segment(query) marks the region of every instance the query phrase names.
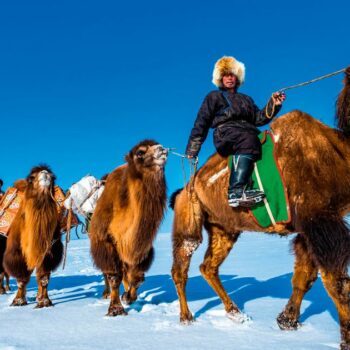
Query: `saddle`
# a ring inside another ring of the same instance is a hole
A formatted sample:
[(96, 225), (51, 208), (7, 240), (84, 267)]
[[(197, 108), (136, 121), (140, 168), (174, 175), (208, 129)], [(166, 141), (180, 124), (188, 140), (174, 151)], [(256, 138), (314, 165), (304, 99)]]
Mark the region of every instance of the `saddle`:
[[(240, 204), (242, 206), (248, 207), (252, 214), (253, 219), (261, 226), (264, 227), (281, 223), (285, 224), (290, 222), (291, 219), (288, 196), (281, 170), (275, 152), (275, 143), (273, 133), (266, 131), (258, 135), (262, 145), (262, 157), (254, 165), (254, 170), (252, 175), (250, 189), (253, 190), (263, 191), (265, 195), (265, 198), (257, 197), (257, 200), (253, 199)], [(232, 155), (229, 158), (229, 168), (232, 163)]]
[[(9, 187), (5, 193), (0, 202), (0, 235), (7, 237), (11, 225), (19, 209), (24, 196), (24, 192), (19, 188), (13, 187)], [(54, 197), (56, 201), (57, 209), (60, 218), (60, 222), (61, 232), (66, 231), (67, 227), (67, 211), (64, 206), (65, 196), (63, 190), (59, 186), (55, 186), (54, 191)], [(71, 220), (71, 227), (79, 226), (79, 220), (76, 215), (73, 214)]]

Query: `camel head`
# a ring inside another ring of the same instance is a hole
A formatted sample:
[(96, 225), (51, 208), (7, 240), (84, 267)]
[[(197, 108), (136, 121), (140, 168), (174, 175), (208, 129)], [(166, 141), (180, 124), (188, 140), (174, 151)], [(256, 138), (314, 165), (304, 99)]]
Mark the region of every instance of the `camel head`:
[(137, 173), (152, 172), (162, 171), (167, 160), (168, 150), (158, 143), (152, 140), (144, 140), (137, 145), (127, 154), (125, 158), (128, 163), (130, 167), (134, 168)]
[(55, 177), (51, 170), (48, 166), (44, 165), (40, 165), (33, 168), (27, 178), (28, 185), (27, 190), (33, 193), (52, 193), (54, 186)]

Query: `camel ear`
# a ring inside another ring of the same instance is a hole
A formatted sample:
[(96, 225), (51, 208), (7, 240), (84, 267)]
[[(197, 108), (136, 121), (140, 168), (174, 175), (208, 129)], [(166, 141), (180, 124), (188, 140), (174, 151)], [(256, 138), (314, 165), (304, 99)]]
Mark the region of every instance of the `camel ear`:
[(125, 155), (125, 161), (129, 164), (131, 164), (133, 157), (132, 158), (132, 154), (130, 151), (129, 153)]
[(19, 179), (21, 180), (17, 180), (14, 184), (14, 187), (20, 191), (24, 192), (26, 190), (27, 184), (28, 186), (27, 180), (23, 179)]

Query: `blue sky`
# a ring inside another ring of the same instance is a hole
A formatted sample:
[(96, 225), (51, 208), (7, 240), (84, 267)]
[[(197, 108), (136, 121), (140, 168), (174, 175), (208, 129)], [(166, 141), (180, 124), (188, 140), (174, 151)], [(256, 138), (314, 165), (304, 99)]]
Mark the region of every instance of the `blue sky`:
[[(176, 147), (178, 152), (183, 153), (198, 109), (205, 95), (215, 88), (210, 81), (215, 60), (224, 55), (232, 55), (246, 64), (246, 82), (240, 91), (253, 97), (262, 108), (272, 91), (341, 69), (350, 64), (350, 54), (348, 18), (350, 1), (234, 1), (144, 1), (136, 0), (130, 3), (113, 1), (20, 1), (2, 2), (0, 6), (0, 87), (1, 153), (0, 178), (4, 179), (6, 188), (16, 179), (26, 176), (31, 167), (41, 162), (49, 164), (57, 175), (57, 183), (65, 189), (88, 173), (99, 177), (122, 163), (126, 152), (142, 139), (152, 138), (168, 147)], [(334, 126), (334, 102), (341, 88), (342, 74), (312, 85), (289, 91), (281, 115), (296, 108), (307, 112), (328, 125)], [(180, 159), (170, 156), (166, 171), (169, 194), (183, 185)], [(214, 150), (210, 134), (200, 154), (200, 165)], [(170, 212), (160, 230), (169, 232), (171, 225)]]

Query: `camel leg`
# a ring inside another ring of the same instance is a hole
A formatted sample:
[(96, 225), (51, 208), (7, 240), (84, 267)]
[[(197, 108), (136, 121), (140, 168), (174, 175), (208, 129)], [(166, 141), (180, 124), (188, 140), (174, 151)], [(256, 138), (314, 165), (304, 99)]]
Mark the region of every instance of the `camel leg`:
[(17, 283), (18, 289), (15, 297), (11, 305), (12, 306), (22, 306), (27, 305), (26, 294), (26, 287), (30, 279), (30, 275), (25, 278), (17, 279)]
[[(9, 276), (6, 272), (2, 271), (4, 272), (0, 273), (0, 295), (2, 294), (6, 294), (6, 292), (12, 290), (10, 289), (9, 280)], [(5, 281), (5, 286), (4, 284)]]
[(122, 273), (120, 272), (116, 272), (118, 273), (107, 274), (107, 278), (110, 286), (111, 292), (111, 299), (107, 315), (108, 316), (127, 315), (127, 313), (124, 309), (121, 303), (119, 294), (119, 290), (122, 279)]
[(350, 313), (349, 304), (350, 300), (349, 296), (350, 290), (350, 279), (346, 271), (340, 272), (333, 272), (320, 269), (322, 281), (329, 295), (332, 299), (336, 307), (338, 312), (340, 325), (341, 339), (340, 350), (350, 350)]
[(97, 267), (101, 269), (108, 282), (110, 290), (110, 303), (107, 316), (127, 315), (120, 301), (119, 290), (123, 275), (122, 263), (119, 257), (115, 246), (111, 240), (102, 240), (92, 235), (90, 237), (91, 248), (91, 252), (94, 262)]
[(137, 297), (137, 291), (140, 286), (144, 281), (144, 272), (138, 268), (138, 266), (134, 267), (129, 267), (126, 273), (126, 278), (123, 279), (123, 283), (125, 291), (122, 296), (122, 300), (125, 304), (129, 305), (136, 301)]
[(0, 275), (0, 295), (5, 294), (6, 294), (6, 290), (4, 286), (5, 272), (1, 272)]
[(188, 307), (188, 305), (185, 291), (188, 278), (188, 272), (190, 265), (191, 259), (194, 252), (198, 247), (202, 240), (202, 237), (194, 238), (190, 237), (186, 238), (181, 235), (177, 236), (175, 231), (173, 239), (173, 255), (172, 278), (174, 282), (177, 292), (179, 298), (180, 308), (180, 323), (188, 323), (193, 321), (193, 317)]
[(4, 273), (6, 281), (5, 288), (6, 291), (10, 291), (11, 290), (9, 282), (10, 278), (8, 274), (9, 273), (4, 272), (6, 273)]
[(39, 268), (37, 271), (36, 276), (38, 287), (37, 301), (38, 301), (36, 308), (40, 308), (53, 306), (53, 305), (48, 295), (48, 287), (50, 276), (50, 272), (42, 271), (44, 270)]
[(193, 317), (188, 307), (185, 289), (188, 278), (188, 274), (191, 258), (194, 252), (202, 242), (202, 236), (203, 220), (204, 216), (198, 199), (194, 191), (190, 192), (188, 190), (183, 190), (174, 198), (174, 215), (172, 239), (173, 243), (173, 256), (172, 277), (178, 294), (180, 305), (180, 322), (185, 323), (193, 321)]
[(145, 258), (139, 263), (137, 265), (131, 266), (124, 264), (123, 281), (125, 292), (122, 297), (123, 302), (130, 304), (137, 300), (137, 291), (140, 286), (144, 281), (145, 277), (145, 272), (147, 272), (151, 266), (154, 258), (154, 251), (153, 247), (152, 247)]
[(4, 281), (5, 275), (7, 278), (7, 287), (8, 285), (8, 275), (5, 273), (3, 265), (3, 260), (6, 247), (6, 240), (2, 237), (0, 237), (0, 294), (5, 294), (7, 289), (4, 286)]
[(111, 293), (109, 284), (108, 279), (106, 274), (105, 273), (103, 274), (105, 287), (103, 292), (102, 297), (104, 299), (108, 299), (110, 297), (110, 293)]
[(236, 304), (230, 298), (224, 288), (219, 278), (218, 273), (219, 267), (227, 257), (233, 246), (239, 237), (239, 233), (231, 234), (226, 233), (221, 229), (215, 226), (211, 226), (208, 228), (209, 236), (208, 249), (207, 249), (204, 260), (200, 267), (200, 271), (205, 279), (218, 295), (223, 303), (226, 311), (229, 315), (234, 316), (241, 312), (240, 311)]
[(293, 289), (292, 294), (287, 304), (282, 312), (277, 316), (277, 322), (280, 328), (284, 330), (292, 330), (297, 329), (300, 325), (298, 320), (300, 313), (300, 307), (305, 294), (309, 291), (317, 277), (318, 268), (316, 266), (314, 262), (311, 258), (307, 248), (306, 242), (303, 236), (299, 234), (294, 241), (295, 262), (293, 278), (292, 279), (292, 285)]

